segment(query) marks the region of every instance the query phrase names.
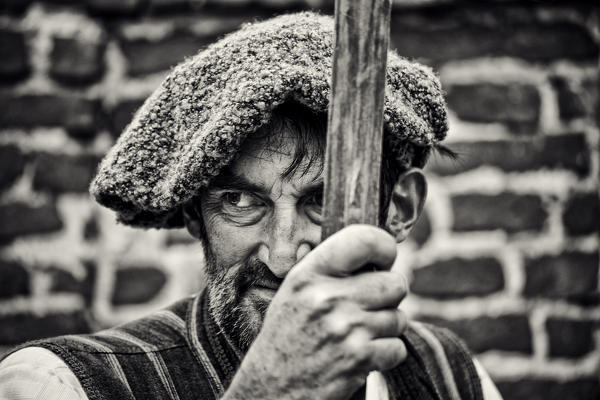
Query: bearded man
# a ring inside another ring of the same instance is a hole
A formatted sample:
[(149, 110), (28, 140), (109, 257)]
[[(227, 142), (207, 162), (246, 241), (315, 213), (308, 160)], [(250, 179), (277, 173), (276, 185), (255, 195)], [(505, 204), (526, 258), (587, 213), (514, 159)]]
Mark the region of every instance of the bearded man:
[(326, 123), (332, 55), (333, 23), (331, 18), (305, 12), (247, 25), (175, 68), (144, 105), (102, 163), (90, 191), (100, 203), (116, 211), (119, 221), (132, 226), (162, 228), (184, 227), (204, 245), (208, 282), (204, 291), (139, 320), (90, 335), (72, 335), (29, 343), (3, 360), (0, 370), (0, 397), (12, 399), (344, 399), (363, 396), (365, 378), (372, 369), (384, 372), (391, 399), (487, 399), (500, 398), (493, 384), (457, 338), (444, 329), (409, 321), (398, 306), (408, 290), (403, 275), (390, 269), (395, 262), (397, 241), (404, 241), (417, 220), (425, 202), (427, 184), (421, 168), (447, 132), (446, 109), (438, 79), (428, 68), (404, 59), (390, 51), (387, 74), (380, 227), (356, 225), (345, 228), (321, 243), (321, 210)]

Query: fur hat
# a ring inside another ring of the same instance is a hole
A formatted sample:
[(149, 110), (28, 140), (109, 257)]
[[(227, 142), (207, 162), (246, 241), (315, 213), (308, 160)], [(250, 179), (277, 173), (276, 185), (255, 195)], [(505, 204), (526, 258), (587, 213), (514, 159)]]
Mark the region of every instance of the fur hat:
[[(174, 68), (161, 85), (147, 100), (101, 163), (89, 190), (99, 203), (117, 212), (118, 221), (128, 225), (142, 227), (169, 228), (182, 226), (181, 205), (192, 197), (227, 165), (232, 162), (245, 138), (269, 121), (272, 110), (287, 100), (297, 101), (317, 112), (327, 112), (331, 78), (334, 26), (332, 17), (306, 12), (281, 16), (261, 22), (245, 25)], [(398, 162), (408, 166), (423, 166), (428, 153), (447, 133), (446, 107), (439, 80), (428, 67), (406, 60), (390, 50), (388, 57), (384, 122), (385, 127), (384, 146), (390, 146)]]

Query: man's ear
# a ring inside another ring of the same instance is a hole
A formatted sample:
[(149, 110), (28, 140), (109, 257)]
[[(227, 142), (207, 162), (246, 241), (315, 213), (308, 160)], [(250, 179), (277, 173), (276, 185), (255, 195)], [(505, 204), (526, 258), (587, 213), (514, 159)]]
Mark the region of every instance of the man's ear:
[(189, 233), (194, 237), (201, 240), (202, 228), (202, 218), (200, 214), (200, 211), (194, 201), (187, 201), (182, 207), (184, 223)]
[(388, 212), (386, 224), (388, 229), (395, 234), (397, 242), (401, 242), (405, 240), (418, 219), (423, 209), (427, 193), (427, 181), (421, 169), (417, 168), (411, 168), (400, 175), (394, 188)]

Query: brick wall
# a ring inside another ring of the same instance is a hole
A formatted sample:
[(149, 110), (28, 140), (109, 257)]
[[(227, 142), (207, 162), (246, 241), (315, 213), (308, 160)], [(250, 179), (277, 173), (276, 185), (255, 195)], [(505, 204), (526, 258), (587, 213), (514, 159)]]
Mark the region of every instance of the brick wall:
[[(401, 53), (436, 67), (446, 88), (451, 112), (450, 145), (462, 155), (457, 163), (435, 158), (427, 169), (431, 184), (426, 212), (411, 241), (401, 247), (402, 259), (398, 266), (412, 277), (412, 293), (403, 306), (414, 316), (448, 326), (458, 332), (478, 355), (507, 399), (597, 399), (600, 394), (600, 314), (598, 234), (599, 230), (599, 142), (598, 67), (600, 40), (600, 11), (590, 3), (486, 2), (486, 6), (450, 1), (395, 1), (391, 42)], [(314, 7), (332, 13), (330, 1), (104, 0), (38, 2), (7, 0), (0, 7), (0, 352), (32, 338), (76, 332), (87, 332), (134, 318), (202, 287), (201, 251), (185, 232), (139, 231), (115, 224), (113, 215), (90, 202), (86, 188), (100, 157), (109, 148), (141, 102), (161, 81), (169, 67), (244, 22), (286, 11)]]

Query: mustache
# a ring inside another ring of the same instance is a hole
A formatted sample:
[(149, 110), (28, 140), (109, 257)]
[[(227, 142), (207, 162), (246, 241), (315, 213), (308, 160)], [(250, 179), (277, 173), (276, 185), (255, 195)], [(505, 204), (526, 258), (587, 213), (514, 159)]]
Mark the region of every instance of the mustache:
[(261, 286), (272, 289), (277, 290), (283, 281), (283, 279), (278, 277), (270, 270), (266, 264), (256, 259), (250, 259), (242, 265), (236, 277), (236, 285), (242, 293), (254, 286)]

